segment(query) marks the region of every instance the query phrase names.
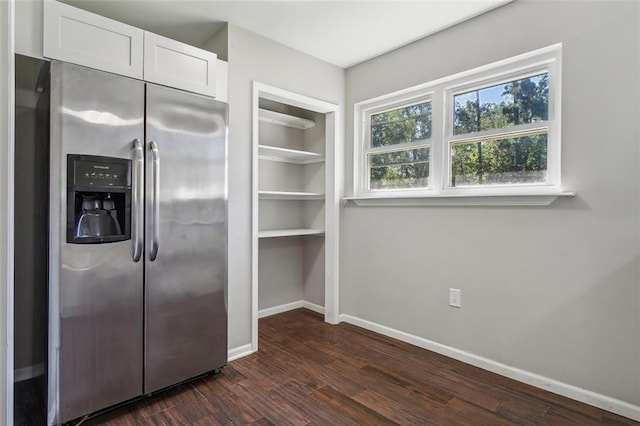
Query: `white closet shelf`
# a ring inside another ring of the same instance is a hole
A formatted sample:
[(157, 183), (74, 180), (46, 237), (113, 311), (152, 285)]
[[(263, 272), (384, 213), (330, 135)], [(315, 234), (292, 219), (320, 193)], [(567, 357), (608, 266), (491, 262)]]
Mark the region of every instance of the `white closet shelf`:
[(312, 192), (303, 192), (281, 191), (259, 191), (258, 193), (260, 199), (266, 199), (289, 200), (320, 200), (324, 199), (324, 194)]
[(285, 237), (294, 236), (317, 235), (324, 235), (325, 231), (320, 229), (298, 228), (296, 229), (265, 230), (258, 232), (258, 238), (268, 238)]
[(261, 121), (298, 129), (307, 129), (315, 127), (315, 122), (311, 120), (286, 114), (280, 113), (273, 111), (260, 108), (259, 111), (259, 120)]
[(324, 156), (318, 153), (307, 151), (284, 148), (268, 145), (258, 145), (258, 153), (259, 159), (285, 162), (299, 164), (304, 164), (315, 163), (324, 161)]

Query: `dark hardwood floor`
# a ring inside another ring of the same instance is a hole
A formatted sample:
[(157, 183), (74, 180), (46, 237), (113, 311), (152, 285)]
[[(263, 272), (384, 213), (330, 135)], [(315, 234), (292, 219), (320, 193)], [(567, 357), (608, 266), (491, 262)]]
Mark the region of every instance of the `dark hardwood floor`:
[(215, 425), (219, 424), (284, 425), (364, 425), (406, 424), (477, 425), (523, 424), (542, 425), (639, 424), (631, 420), (494, 374), (425, 350), (346, 324), (334, 326), (324, 323), (319, 315), (305, 310), (297, 310), (259, 320), (259, 352), (230, 363), (219, 375), (200, 379), (169, 390), (161, 394), (89, 419), (82, 425)]

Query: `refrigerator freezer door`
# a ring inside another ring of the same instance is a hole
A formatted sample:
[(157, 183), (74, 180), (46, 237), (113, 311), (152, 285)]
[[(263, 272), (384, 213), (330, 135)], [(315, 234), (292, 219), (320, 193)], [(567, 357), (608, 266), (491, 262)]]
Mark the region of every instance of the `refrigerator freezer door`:
[(143, 265), (132, 260), (132, 240), (100, 244), (69, 244), (65, 239), (67, 223), (67, 154), (84, 154), (132, 159), (133, 140), (144, 138), (144, 84), (139, 81), (56, 61), (52, 65), (51, 120), (50, 304), (50, 375), (49, 422), (64, 422), (140, 395), (142, 391), (143, 333)]
[(146, 239), (145, 248), (146, 274), (145, 297), (145, 393), (149, 393), (224, 366), (227, 359), (226, 254), (226, 157), (227, 105), (209, 98), (147, 83), (146, 160)]

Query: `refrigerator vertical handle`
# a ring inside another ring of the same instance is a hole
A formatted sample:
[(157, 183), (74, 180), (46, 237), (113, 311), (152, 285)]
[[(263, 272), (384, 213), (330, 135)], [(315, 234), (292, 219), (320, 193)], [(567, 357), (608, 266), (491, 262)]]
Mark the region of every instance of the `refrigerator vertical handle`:
[(158, 148), (155, 141), (150, 141), (149, 145), (152, 155), (152, 232), (151, 248), (149, 256), (150, 261), (154, 261), (157, 256), (159, 248), (159, 189), (160, 167), (160, 161)]
[(141, 257), (143, 249), (143, 235), (142, 228), (144, 221), (143, 210), (142, 206), (144, 157), (144, 151), (142, 143), (138, 138), (133, 141), (133, 168), (132, 213), (133, 217), (132, 224), (132, 257), (134, 262), (138, 262)]

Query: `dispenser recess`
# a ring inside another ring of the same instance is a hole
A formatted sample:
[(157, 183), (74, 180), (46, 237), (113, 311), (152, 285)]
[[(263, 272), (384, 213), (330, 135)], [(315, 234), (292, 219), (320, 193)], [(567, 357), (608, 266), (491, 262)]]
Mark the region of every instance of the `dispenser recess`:
[(67, 154), (67, 243), (91, 244), (108, 243), (131, 239), (131, 160), (119, 158), (76, 154)]

